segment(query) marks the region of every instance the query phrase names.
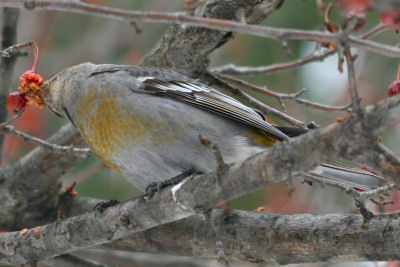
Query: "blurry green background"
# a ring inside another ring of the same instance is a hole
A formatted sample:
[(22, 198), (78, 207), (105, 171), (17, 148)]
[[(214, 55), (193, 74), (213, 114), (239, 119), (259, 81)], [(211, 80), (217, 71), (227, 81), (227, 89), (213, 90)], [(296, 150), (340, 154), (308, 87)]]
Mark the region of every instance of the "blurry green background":
[[(38, 42), (40, 49), (40, 55), (37, 70), (45, 79), (69, 66), (88, 61), (95, 63), (136, 64), (156, 43), (169, 25), (138, 23), (143, 32), (138, 35), (130, 24), (84, 15), (43, 11), (27, 11), (21, 10), (18, 31), (18, 42), (34, 40)], [(284, 184), (269, 185), (264, 189), (233, 201), (232, 207), (251, 210), (263, 205), (267, 212), (293, 213), (312, 212), (347, 212), (354, 209), (353, 201), (345, 194), (336, 189), (322, 188), (318, 185), (310, 186), (302, 184), (300, 180), (293, 179), (295, 190), (291, 196), (287, 195)], [(288, 93), (297, 92), (303, 88), (307, 89), (304, 98), (330, 105), (343, 105), (349, 102), (347, 91), (347, 74), (337, 72), (337, 56), (335, 55), (322, 62), (313, 63), (289, 72), (245, 78), (249, 81), (276, 91)], [(218, 66), (230, 63), (249, 66), (267, 65), (297, 59), (313, 51), (315, 43), (290, 41), (289, 45), (293, 52), (292, 56), (287, 55), (280, 43), (269, 39), (237, 34), (234, 39), (210, 55), (211, 66)], [(106, 199), (113, 198), (124, 200), (140, 194), (129, 182), (100, 163), (96, 156), (92, 156), (67, 172), (63, 178), (64, 185), (69, 186), (74, 181), (78, 182), (76, 188), (80, 195)], [(385, 98), (388, 85), (395, 79), (398, 61), (361, 50), (354, 50), (359, 56), (356, 63), (359, 92), (363, 99), (362, 105), (371, 104)], [(308, 29), (320, 29), (323, 22), (315, 7), (315, 1), (287, 0), (281, 8), (266, 19), (261, 25), (289, 28)], [(15, 124), (18, 129), (42, 138), (48, 137), (67, 121), (59, 118), (47, 111), (32, 108)], [(88, 2), (133, 10), (174, 11), (180, 10), (183, 1), (173, 0), (119, 1), (93, 0)], [(335, 122), (335, 118), (344, 114), (316, 110), (287, 101), (288, 114), (306, 122), (313, 121), (322, 126)], [(7, 135), (3, 166), (9, 165), (35, 146)], [(18, 86), (18, 76), (31, 67), (33, 56), (29, 50), (29, 56), (19, 58), (14, 76), (16, 90)], [(397, 127), (392, 127), (383, 136), (384, 143), (400, 154)], [(392, 31), (388, 31), (373, 39), (392, 44), (398, 43), (398, 36)], [(360, 32), (366, 31), (379, 23), (379, 15), (368, 12), (367, 22)], [(273, 107), (281, 108), (276, 100), (252, 92), (248, 92)], [(332, 17), (335, 22), (338, 18), (337, 11), (333, 11)]]

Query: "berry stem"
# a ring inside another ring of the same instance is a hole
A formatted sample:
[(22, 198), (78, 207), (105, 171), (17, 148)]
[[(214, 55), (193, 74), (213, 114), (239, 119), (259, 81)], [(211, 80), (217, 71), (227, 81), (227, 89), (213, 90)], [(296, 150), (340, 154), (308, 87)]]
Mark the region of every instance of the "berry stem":
[(34, 41), (33, 40), (30, 44), (30, 47), (33, 49), (34, 53), (34, 60), (33, 65), (31, 71), (34, 72), (35, 70), (39, 55), (39, 49), (37, 43)]
[(396, 76), (397, 80), (400, 80), (400, 61), (398, 67), (397, 78)]

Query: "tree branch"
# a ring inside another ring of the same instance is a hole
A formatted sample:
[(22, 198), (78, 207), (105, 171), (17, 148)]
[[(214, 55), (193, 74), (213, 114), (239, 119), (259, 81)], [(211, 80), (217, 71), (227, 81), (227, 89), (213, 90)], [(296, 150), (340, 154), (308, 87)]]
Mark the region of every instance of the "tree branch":
[[(56, 216), (55, 204), (54, 199), (57, 195), (59, 187), (58, 182), (58, 178), (70, 167), (74, 165), (83, 158), (69, 153), (67, 154), (54, 153), (43, 147), (37, 147), (26, 155), (11, 167), (0, 170), (0, 188), (1, 208), (0, 225), (3, 230), (13, 230), (40, 225), (43, 219), (54, 220)], [(60, 144), (79, 144), (80, 138), (77, 131), (71, 124), (67, 124), (49, 139), (49, 143)]]
[(390, 57), (400, 57), (400, 48), (395, 47), (368, 40), (364, 40), (341, 33), (335, 33), (307, 30), (288, 29), (254, 25), (222, 19), (216, 19), (193, 16), (189, 16), (182, 13), (152, 12), (130, 11), (102, 6), (89, 4), (82, 2), (71, 1), (41, 0), (29, 1), (28, 7), (25, 0), (0, 0), (0, 6), (7, 7), (37, 9), (51, 10), (84, 14), (112, 19), (130, 23), (136, 21), (157, 23), (178, 24), (189, 26), (199, 27), (228, 32), (230, 31), (250, 35), (274, 39), (278, 41), (295, 40), (313, 41), (322, 42), (328, 42), (363, 48), (369, 51), (384, 55)]
[[(318, 44), (315, 50), (309, 55), (299, 59), (288, 62), (275, 64), (264, 66), (251, 67), (247, 66), (237, 66), (233, 64), (229, 64), (224, 66), (217, 67), (212, 69), (212, 71), (222, 74), (233, 75), (246, 75), (250, 76), (255, 75), (272, 74), (285, 71), (289, 71), (293, 69), (304, 65), (310, 63), (318, 61), (322, 61), (326, 58), (333, 55), (337, 52), (337, 48), (326, 49), (321, 51), (321, 49)], [(380, 24), (375, 27), (369, 31), (359, 36), (360, 39), (364, 39), (373, 37), (380, 33), (381, 33), (388, 29), (382, 24)]]
[[(6, 121), (7, 115), (7, 111), (6, 104), (7, 96), (10, 90), (12, 82), (13, 72), (17, 57), (3, 58), (0, 57), (0, 118), (0, 122)], [(17, 35), (17, 27), (19, 11), (18, 9), (8, 8), (4, 8), (2, 13), (3, 13), (2, 41), (1, 46), (2, 50), (16, 43)], [(0, 133), (0, 162), (2, 157), (1, 156), (3, 149), (4, 133)]]
[(43, 263), (50, 266), (65, 267), (106, 267), (106, 265), (101, 264), (93, 262), (81, 257), (73, 255), (68, 254), (64, 254), (56, 257), (44, 260)]
[(55, 144), (53, 144), (41, 139), (27, 134), (23, 132), (19, 131), (14, 128), (14, 126), (4, 125), (6, 126), (0, 126), (0, 132), (3, 132), (15, 135), (21, 138), (26, 141), (38, 144), (49, 150), (53, 152), (62, 153), (73, 153), (78, 156), (84, 158), (88, 157), (90, 154), (90, 149), (88, 148), (78, 148), (71, 146), (73, 145), (66, 146), (62, 146)]
[(276, 98), (279, 102), (283, 108), (286, 113), (286, 107), (283, 100), (290, 100), (297, 103), (310, 107), (322, 110), (331, 111), (345, 111), (349, 109), (352, 105), (340, 106), (334, 106), (326, 105), (300, 98), (300, 95), (304, 93), (307, 89), (303, 89), (296, 93), (289, 94), (276, 92), (263, 87), (258, 86), (245, 81), (224, 75), (220, 75), (222, 79), (235, 84), (241, 86), (245, 88), (265, 95)]
[[(192, 77), (199, 77), (205, 72), (208, 66), (208, 56), (210, 53), (230, 40), (234, 36), (230, 32), (195, 27), (183, 27), (180, 25), (172, 25), (163, 36), (163, 38), (158, 42), (150, 53), (149, 52), (140, 64), (168, 68)], [(244, 22), (252, 24), (259, 22), (278, 7), (282, 0), (264, 1), (242, 1), (238, 0), (230, 1), (222, 1), (215, 0), (207, 2), (203, 8), (198, 8), (195, 12), (197, 17), (202, 17), (206, 20), (212, 18), (222, 19), (232, 21), (240, 21), (244, 16)]]
[[(400, 220), (387, 219), (373, 220), (368, 225), (368, 229), (362, 228), (363, 222), (362, 216), (352, 214), (342, 215), (336, 214), (320, 215), (302, 214), (288, 215), (257, 213), (245, 211), (235, 211), (225, 212), (221, 210), (213, 210), (212, 215), (213, 222), (219, 230), (219, 236), (224, 245), (224, 250), (229, 258), (251, 262), (280, 264), (322, 262), (379, 261), (391, 261), (400, 260), (400, 242), (396, 235), (400, 228)], [(186, 219), (144, 231), (133, 236), (102, 245), (101, 247), (129, 251), (176, 255), (204, 257), (216, 257), (215, 248), (215, 240), (210, 238), (207, 222), (201, 214)]]
[(163, 224), (179, 220), (194, 215), (196, 211), (210, 209), (220, 204), (262, 187), (266, 184), (279, 182), (315, 167), (329, 158), (344, 158), (367, 164), (364, 150), (360, 150), (360, 144), (368, 144), (383, 130), (390, 125), (399, 122), (400, 96), (395, 96), (382, 103), (369, 107), (362, 117), (354, 116), (339, 124), (335, 124), (322, 130), (315, 130), (298, 138), (293, 139), (288, 142), (282, 142), (255, 156), (243, 161), (234, 163), (222, 169), (205, 175), (190, 178), (168, 190), (164, 190), (145, 202), (142, 198), (126, 202), (108, 209), (101, 216), (96, 217), (94, 213), (87, 214), (46, 225), (36, 229), (18, 232), (12, 232), (0, 234), (0, 264), (17, 264), (50, 257), (63, 253), (68, 253), (81, 248), (105, 243)]

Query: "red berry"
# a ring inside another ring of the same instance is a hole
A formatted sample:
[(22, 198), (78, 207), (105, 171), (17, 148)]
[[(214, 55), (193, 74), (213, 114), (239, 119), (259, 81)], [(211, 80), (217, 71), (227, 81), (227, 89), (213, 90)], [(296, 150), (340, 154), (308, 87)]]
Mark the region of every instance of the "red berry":
[[(36, 84), (36, 85), (40, 86), (42, 85), (44, 81), (42, 77), (39, 75), (35, 73), (34, 73), (30, 70), (27, 71), (21, 75), (20, 79), (20, 83), (21, 87), (25, 87), (27, 84), (32, 83)], [(32, 89), (31, 87), (30, 89)]]
[(358, 13), (362, 13), (365, 12), (369, 4), (370, 0), (337, 0), (337, 2), (340, 7), (346, 14), (347, 15), (354, 15)]
[(348, 17), (352, 17), (357, 14), (360, 13), (364, 13), (366, 10), (369, 4), (370, 0), (337, 0), (337, 2), (342, 10)]
[(387, 26), (387, 27), (392, 28), (397, 32), (400, 30), (400, 11), (396, 11), (398, 12), (385, 12), (381, 14), (381, 22)]
[(15, 112), (16, 113), (20, 112), (21, 110), (25, 108), (27, 101), (27, 100), (24, 93), (17, 92), (13, 92), (8, 95), (6, 103), (7, 108)]
[(400, 93), (400, 80), (397, 80), (395, 81), (389, 86), (388, 91), (388, 96), (391, 97), (395, 95)]

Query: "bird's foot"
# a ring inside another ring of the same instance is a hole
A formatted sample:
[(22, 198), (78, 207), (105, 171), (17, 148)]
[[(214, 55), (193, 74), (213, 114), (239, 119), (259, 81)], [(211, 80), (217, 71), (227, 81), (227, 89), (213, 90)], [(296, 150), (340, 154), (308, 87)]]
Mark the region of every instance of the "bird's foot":
[(96, 204), (94, 208), (95, 214), (97, 216), (101, 214), (108, 208), (115, 205), (121, 203), (118, 200), (114, 199), (109, 199), (111, 200), (102, 201)]
[(144, 197), (146, 199), (153, 197), (156, 193), (160, 192), (163, 188), (180, 183), (182, 181), (187, 177), (193, 174), (196, 171), (190, 170), (189, 170), (170, 179), (160, 182), (153, 182), (147, 186), (146, 191), (146, 193)]

